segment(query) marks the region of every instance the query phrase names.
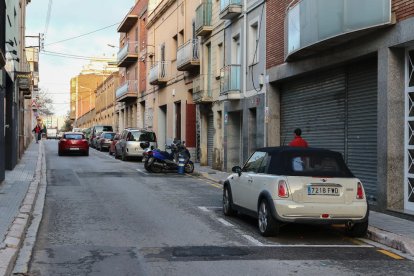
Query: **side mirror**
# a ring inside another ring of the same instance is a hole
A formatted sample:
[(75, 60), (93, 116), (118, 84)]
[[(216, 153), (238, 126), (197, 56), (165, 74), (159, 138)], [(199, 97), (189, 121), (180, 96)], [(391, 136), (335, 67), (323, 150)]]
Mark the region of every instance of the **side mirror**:
[(240, 166), (235, 166), (232, 168), (232, 172), (237, 173), (240, 177), (242, 170)]

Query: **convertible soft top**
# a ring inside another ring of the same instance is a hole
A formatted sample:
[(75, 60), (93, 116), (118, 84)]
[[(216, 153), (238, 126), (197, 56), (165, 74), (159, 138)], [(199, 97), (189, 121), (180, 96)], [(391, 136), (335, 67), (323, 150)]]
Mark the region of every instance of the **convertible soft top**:
[(270, 174), (292, 176), (303, 176), (326, 177), (355, 177), (353, 175), (345, 163), (341, 153), (325, 149), (317, 148), (308, 148), (288, 147), (284, 146), (282, 147), (269, 147), (257, 149), (257, 151), (266, 152), (271, 156), (267, 171)]

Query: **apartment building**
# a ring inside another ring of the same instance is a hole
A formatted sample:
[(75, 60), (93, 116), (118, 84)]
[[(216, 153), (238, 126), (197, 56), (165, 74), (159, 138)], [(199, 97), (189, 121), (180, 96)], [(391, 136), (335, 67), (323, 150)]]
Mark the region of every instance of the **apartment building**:
[(119, 131), (127, 127), (152, 127), (144, 122), (143, 110), (142, 105), (145, 106), (144, 100), (144, 96), (146, 89), (146, 38), (146, 25), (148, 0), (136, 0), (135, 4), (120, 24), (118, 28), (120, 35), (120, 49), (117, 58), (117, 65), (120, 69), (120, 81), (119, 86), (116, 91), (116, 100), (118, 104), (117, 113)]
[[(3, 22), (1, 22), (0, 40), (2, 52), (0, 62), (5, 67), (1, 70), (0, 79), (0, 100), (1, 111), (0, 128), (0, 181), (4, 179), (4, 169), (13, 170), (24, 150), (24, 139), (25, 135), (24, 128), (25, 117), (24, 113), (25, 103), (25, 97), (31, 97), (31, 75), (30, 68), (25, 53), (25, 29), (26, 5), (31, 1), (25, 0), (14, 1), (7, 0), (5, 1), (0, 1), (0, 17)], [(26, 116), (31, 116), (30, 111)]]
[(192, 85), (193, 79), (199, 75), (200, 57), (199, 43), (195, 31), (195, 11), (200, 2), (186, 0), (166, 1), (168, 0), (158, 1), (150, 0), (148, 8), (147, 29), (147, 56), (146, 63), (148, 72), (147, 87), (144, 99), (140, 105), (141, 114), (145, 114), (145, 124), (152, 126), (157, 134), (159, 147), (164, 148), (164, 144), (169, 144), (176, 138), (184, 141), (194, 157), (196, 145), (196, 107), (193, 102)]
[(292, 137), (293, 128), (300, 127), (303, 131), (303, 135), (311, 146), (327, 148), (341, 152), (353, 173), (363, 181), (369, 201), (379, 208), (396, 210), (410, 213), (414, 212), (413, 134), (414, 64), (414, 2), (401, 0), (332, 0), (321, 5), (321, 1), (309, 0), (295, 1), (286, 0), (282, 1), (268, 1), (267, 6), (266, 52), (267, 58), (267, 74), (270, 82), (266, 105), (269, 118), (266, 129), (267, 133), (267, 145), (275, 145), (286, 144)]
[(230, 171), (233, 166), (243, 164), (256, 149), (265, 145), (265, 104), (266, 86), (264, 86), (264, 77), (266, 61), (265, 49), (266, 25), (266, 1), (220, 0), (220, 19), (225, 20), (224, 33), (224, 66), (220, 71), (220, 94), (219, 99), (223, 104), (223, 143), (224, 147), (223, 170)]
[(221, 70), (224, 66), (224, 25), (225, 21), (220, 18), (220, 1), (202, 1), (196, 9), (195, 19), (195, 32), (200, 42), (200, 73), (193, 81), (193, 101), (196, 105), (196, 135), (197, 147), (196, 156), (201, 165), (207, 165), (217, 169), (222, 169), (224, 156), (223, 145), (223, 101), (219, 101), (220, 91), (220, 74)]
[(97, 87), (96, 92), (95, 118), (95, 123), (101, 125), (109, 125), (113, 126), (114, 130), (118, 129), (118, 123), (115, 112), (116, 101), (115, 100), (115, 92), (119, 85), (119, 72), (114, 72), (107, 78), (106, 78), (104, 82)]
[(74, 127), (85, 127), (86, 124), (92, 124), (95, 118), (87, 121), (84, 119), (82, 120), (83, 124), (78, 123), (80, 118), (95, 108), (96, 98), (96, 88), (100, 85), (114, 72), (118, 71), (117, 67), (111, 63), (97, 59), (91, 61), (89, 64), (85, 65), (79, 75), (72, 78), (70, 84), (70, 118), (74, 123)]

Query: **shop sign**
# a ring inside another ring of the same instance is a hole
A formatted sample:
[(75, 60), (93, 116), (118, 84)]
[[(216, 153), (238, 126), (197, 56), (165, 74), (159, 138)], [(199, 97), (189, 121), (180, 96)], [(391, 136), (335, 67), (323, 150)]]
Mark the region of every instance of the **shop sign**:
[(20, 90), (30, 90), (30, 84), (31, 76), (31, 72), (16, 72), (16, 78), (17, 84)]

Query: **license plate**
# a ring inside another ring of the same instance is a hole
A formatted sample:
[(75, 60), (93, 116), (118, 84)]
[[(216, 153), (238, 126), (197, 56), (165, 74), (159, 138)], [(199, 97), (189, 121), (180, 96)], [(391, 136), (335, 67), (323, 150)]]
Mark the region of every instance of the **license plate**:
[(79, 150), (79, 148), (70, 148), (70, 150)]
[(339, 189), (338, 187), (320, 186), (308, 186), (308, 195), (326, 195), (339, 196)]

